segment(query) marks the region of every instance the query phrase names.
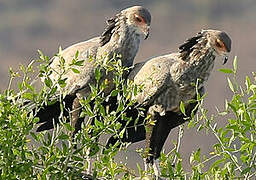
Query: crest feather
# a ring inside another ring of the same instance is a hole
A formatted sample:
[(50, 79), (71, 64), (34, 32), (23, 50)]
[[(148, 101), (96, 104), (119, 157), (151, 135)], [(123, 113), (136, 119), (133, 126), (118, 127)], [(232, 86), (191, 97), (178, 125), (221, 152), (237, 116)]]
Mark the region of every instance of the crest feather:
[(180, 57), (184, 60), (186, 60), (189, 55), (193, 50), (194, 46), (198, 43), (199, 39), (203, 36), (201, 32), (200, 32), (195, 36), (193, 37), (188, 39), (180, 46), (179, 47), (180, 53)]
[(111, 37), (113, 33), (114, 28), (116, 27), (116, 23), (118, 22), (116, 22), (118, 19), (118, 15), (115, 16), (111, 18), (106, 21), (107, 25), (107, 26), (102, 34), (100, 38), (101, 39), (100, 43), (102, 47), (103, 46), (110, 41)]

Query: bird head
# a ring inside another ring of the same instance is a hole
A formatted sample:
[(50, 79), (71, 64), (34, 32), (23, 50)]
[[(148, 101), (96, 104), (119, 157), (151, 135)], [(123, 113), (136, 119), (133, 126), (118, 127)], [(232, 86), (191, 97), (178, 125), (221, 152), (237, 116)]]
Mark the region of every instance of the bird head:
[(230, 38), (225, 32), (216, 30), (202, 30), (201, 34), (205, 34), (209, 44), (219, 56), (223, 57), (223, 63), (224, 65), (227, 61), (228, 60), (228, 56), (231, 50), (231, 40)]
[(145, 8), (141, 6), (133, 6), (122, 11), (121, 14), (122, 14), (126, 17), (126, 21), (127, 25), (134, 29), (137, 34), (144, 36), (144, 39), (147, 39), (149, 35), (149, 32), (151, 20), (151, 15), (149, 11)]

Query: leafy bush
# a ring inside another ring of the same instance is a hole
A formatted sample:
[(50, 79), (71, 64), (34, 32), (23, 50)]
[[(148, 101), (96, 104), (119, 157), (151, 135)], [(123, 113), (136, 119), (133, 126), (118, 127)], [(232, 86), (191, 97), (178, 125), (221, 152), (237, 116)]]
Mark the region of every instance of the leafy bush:
[[(109, 147), (99, 143), (98, 139), (103, 134), (110, 134), (120, 139), (125, 135), (127, 125), (132, 119), (126, 116), (125, 111), (136, 103), (130, 99), (142, 88), (136, 87), (131, 81), (127, 81), (122, 77), (129, 69), (123, 67), (118, 56), (100, 61), (96, 61), (98, 67), (95, 72), (96, 84), (90, 86), (92, 94), (81, 101), (82, 107), (81, 117), (86, 117), (90, 118), (80, 131), (73, 139), (71, 134), (74, 130), (69, 121), (71, 117), (59, 116), (60, 124), (56, 125), (53, 131), (36, 133), (37, 122), (36, 113), (46, 104), (50, 104), (58, 100), (62, 103), (66, 92), (57, 91), (58, 87), (65, 88), (65, 79), (63, 75), (69, 70), (79, 74), (77, 67), (82, 66), (83, 62), (77, 59), (78, 53), (71, 64), (65, 66), (65, 61), (60, 54), (55, 55), (60, 57), (60, 65), (63, 70), (54, 83), (49, 77), (53, 70), (49, 66), (51, 60), (41, 52), (39, 60), (31, 62), (27, 67), (21, 66), (19, 72), (10, 70), (10, 86), (0, 96), (0, 179), (83, 179), (88, 178), (115, 179), (119, 178), (126, 179), (132, 179), (136, 176), (133, 170), (123, 164), (118, 163), (113, 159), (119, 150), (124, 149), (130, 144), (120, 141)], [(226, 108), (213, 115), (208, 115), (208, 111), (203, 106), (204, 97), (197, 96), (198, 108), (198, 113), (187, 117), (189, 128), (193, 127), (195, 130), (213, 134), (218, 141), (212, 148), (212, 152), (208, 157), (202, 156), (199, 149), (195, 152), (191, 152), (190, 162), (191, 171), (187, 172), (183, 169), (182, 160), (179, 151), (185, 125), (180, 126), (178, 140), (173, 150), (166, 154), (162, 153), (160, 159), (162, 177), (173, 179), (249, 179), (255, 178), (255, 161), (256, 157), (255, 148), (255, 130), (256, 123), (255, 119), (256, 109), (256, 82), (254, 78), (246, 77), (245, 87), (240, 86), (236, 81), (237, 69), (237, 61), (235, 57), (233, 69), (222, 69), (221, 72), (232, 74), (234, 79), (228, 79), (228, 84), (233, 94), (233, 98), (226, 101)], [(108, 86), (108, 81), (100, 79), (104, 73), (113, 73), (115, 89), (107, 96), (104, 91)], [(104, 101), (108, 101), (112, 97), (119, 98), (119, 103), (116, 109), (112, 110), (107, 106), (102, 105)], [(19, 77), (23, 78), (18, 84), (18, 93), (11, 88), (13, 80)], [(138, 166), (140, 178), (152, 176), (153, 171), (145, 172)], [(41, 78), (45, 81), (39, 91), (35, 89), (34, 82)], [(40, 62), (39, 75), (33, 79), (35, 73), (34, 68), (36, 62)], [(225, 127), (218, 127), (218, 116), (227, 121)], [(93, 167), (90, 173), (88, 171), (90, 159), (93, 159)], [(117, 119), (121, 119), (126, 123), (121, 124)], [(64, 103), (60, 104), (63, 112)]]
[[(252, 79), (246, 75), (245, 83), (246, 87), (240, 86), (236, 79), (237, 73), (237, 58), (235, 57), (233, 64), (233, 69), (220, 69), (221, 72), (232, 75), (234, 79), (227, 78), (228, 85), (233, 95), (232, 100), (226, 100), (225, 110), (221, 111), (218, 110), (218, 114), (208, 115), (208, 110), (203, 108), (204, 97), (197, 96), (198, 106), (198, 112), (197, 116), (191, 115), (192, 117), (188, 123), (188, 127), (195, 127), (199, 131), (205, 131), (205, 134), (213, 134), (217, 141), (217, 143), (212, 147), (212, 151), (209, 156), (201, 155), (200, 148), (195, 152), (192, 152), (190, 159), (191, 172), (185, 172), (182, 167), (182, 160), (178, 152), (179, 148), (179, 144), (182, 138), (182, 132), (185, 128), (180, 125), (178, 142), (173, 150), (166, 155), (162, 153), (161, 158), (163, 164), (162, 169), (163, 176), (172, 179), (185, 179), (189, 177), (191, 179), (255, 179), (256, 175), (256, 165), (255, 161), (256, 155), (256, 140), (255, 142), (256, 134), (256, 122), (255, 118), (256, 114), (255, 108), (256, 102), (256, 83), (255, 75)], [(223, 119), (227, 124), (219, 128), (218, 122), (219, 123), (218, 119)]]

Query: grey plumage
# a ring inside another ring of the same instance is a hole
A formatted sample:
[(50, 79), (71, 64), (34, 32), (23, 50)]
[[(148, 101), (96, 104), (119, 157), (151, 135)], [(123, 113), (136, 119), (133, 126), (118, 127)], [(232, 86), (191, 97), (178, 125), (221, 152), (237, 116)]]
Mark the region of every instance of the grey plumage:
[[(137, 94), (134, 98), (141, 106), (148, 107), (147, 114), (151, 116), (151, 121), (156, 121), (155, 125), (148, 124), (146, 128), (147, 129), (145, 137), (146, 139), (146, 148), (149, 148), (147, 163), (151, 164), (159, 157), (163, 144), (163, 143), (157, 144), (158, 141), (164, 142), (171, 129), (168, 120), (176, 123), (176, 119), (172, 118), (179, 118), (179, 113), (181, 116), (180, 105), (181, 101), (185, 103), (185, 106), (189, 106), (187, 102), (196, 96), (195, 84), (199, 78), (198, 88), (202, 94), (204, 86), (208, 79), (213, 68), (215, 59), (217, 57), (224, 57), (224, 64), (227, 59), (227, 56), (231, 49), (231, 40), (225, 32), (214, 30), (203, 30), (195, 36), (187, 40), (184, 44), (179, 47), (179, 52), (156, 57), (135, 65), (135, 66), (128, 78), (134, 81), (135, 84), (139, 85), (143, 85), (142, 91)], [(166, 131), (161, 127), (166, 127)], [(166, 118), (170, 118), (165, 121)]]
[[(180, 47), (180, 52), (165, 55), (153, 58), (147, 61), (135, 65), (135, 66), (128, 78), (134, 80), (134, 83), (139, 85), (143, 83), (143, 91), (134, 98), (141, 104), (145, 105), (152, 104), (157, 105), (162, 107), (163, 113), (166, 111), (177, 111), (181, 101), (186, 102), (195, 96), (195, 86), (197, 79), (200, 79), (199, 86), (198, 88), (201, 88), (207, 80), (213, 68), (215, 57), (219, 55), (226, 57), (226, 54), (231, 50), (222, 50), (217, 47), (215, 41), (222, 32), (214, 30), (203, 30), (197, 35), (197, 39), (191, 38)], [(230, 45), (231, 41), (226, 34), (226, 36), (230, 41), (224, 41), (230, 49)]]
[[(71, 63), (78, 51), (79, 53), (78, 60), (84, 60), (83, 66), (76, 67), (81, 73), (75, 73), (70, 69), (61, 76), (65, 79), (66, 87), (57, 89), (62, 93), (69, 96), (68, 98), (74, 100), (72, 108), (74, 110), (80, 108), (79, 99), (86, 96), (90, 93), (89, 84), (95, 83), (94, 72), (97, 67), (94, 60), (106, 58), (111, 59), (115, 55), (121, 54), (122, 65), (129, 68), (133, 63), (135, 57), (138, 51), (141, 38), (145, 37), (145, 39), (148, 37), (151, 20), (150, 12), (145, 8), (140, 6), (134, 6), (123, 10), (107, 21), (107, 26), (101, 36), (93, 38), (87, 41), (75, 44), (67, 48), (60, 53), (60, 56), (65, 59), (65, 64), (67, 65)], [(49, 78), (54, 82), (58, 82), (59, 73), (60, 75), (64, 69), (59, 66), (60, 62), (60, 57), (55, 57), (50, 65), (53, 71)], [(75, 125), (78, 118), (79, 111), (72, 111), (72, 124)], [(107, 75), (105, 74), (101, 79), (108, 79), (111, 81), (111, 72)], [(52, 121), (52, 119), (44, 119), (39, 117), (41, 122)], [(75, 96), (78, 98), (75, 99), (70, 96)], [(108, 90), (111, 90), (111, 84)], [(56, 115), (52, 115), (52, 117), (56, 117)]]
[[(80, 72), (79, 74), (75, 73), (71, 70), (64, 74), (63, 78), (67, 77), (65, 89), (66, 94), (73, 94), (79, 92), (83, 95), (89, 94), (88, 87), (89, 83), (93, 83), (94, 77), (94, 72), (95, 68), (94, 62), (89, 62), (89, 58), (96, 59), (100, 59), (106, 56), (111, 59), (114, 54), (121, 54), (121, 58), (123, 66), (130, 67), (133, 63), (133, 61), (138, 51), (141, 37), (143, 36), (147, 36), (148, 34), (151, 18), (150, 14), (148, 10), (140, 6), (133, 6), (135, 7), (128, 8), (122, 11), (109, 20), (107, 22), (107, 27), (100, 37), (97, 37), (84, 42), (79, 43), (71, 46), (62, 51), (61, 56), (64, 58), (67, 65), (71, 63), (77, 51), (79, 51), (78, 60), (85, 60), (83, 66), (77, 68)], [(61, 70), (59, 67), (59, 59), (60, 58), (56, 57), (50, 66), (55, 71), (51, 74), (50, 78), (54, 81), (58, 79), (57, 77)], [(142, 23), (136, 21), (136, 16), (138, 16), (145, 21)]]

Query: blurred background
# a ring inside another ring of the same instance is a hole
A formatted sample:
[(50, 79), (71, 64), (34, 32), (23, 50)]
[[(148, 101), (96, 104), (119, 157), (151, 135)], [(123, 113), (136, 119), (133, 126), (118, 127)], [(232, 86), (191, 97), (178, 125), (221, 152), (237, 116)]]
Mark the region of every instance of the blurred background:
[[(205, 106), (209, 109), (209, 113), (216, 113), (216, 106), (220, 109), (224, 109), (224, 99), (232, 97), (226, 82), (226, 75), (217, 70), (221, 68), (231, 68), (234, 56), (238, 55), (238, 77), (240, 82), (244, 82), (244, 75), (250, 75), (255, 70), (256, 64), (256, 31), (256, 0), (207, 0), (181, 0), (177, 1), (171, 0), (149, 0), (145, 1), (137, 0), (130, 1), (120, 0), (57, 0), (53, 1), (49, 0), (0, 0), (0, 90), (4, 90), (7, 86), (9, 77), (8, 72), (9, 67), (17, 69), (19, 64), (27, 64), (33, 59), (37, 57), (37, 50), (40, 49), (48, 56), (52, 56), (57, 52), (59, 45), (63, 48), (78, 42), (100, 35), (104, 29), (106, 20), (122, 9), (135, 5), (142, 5), (149, 9), (152, 15), (151, 35), (149, 39), (142, 42), (136, 61), (137, 62), (145, 60), (152, 56), (156, 56), (176, 51), (179, 45), (202, 29), (218, 29), (226, 32), (232, 37), (232, 50), (229, 62), (223, 67), (221, 61), (216, 61), (215, 68), (207, 84), (207, 89), (208, 95), (206, 99)], [(181, 153), (184, 158), (183, 164), (187, 169), (189, 166), (189, 156), (192, 151), (196, 151), (200, 146), (202, 154), (207, 155), (212, 151), (212, 145), (216, 141), (212, 135), (208, 137), (199, 132), (194, 129), (185, 129), (184, 136), (181, 146)], [(124, 162), (129, 161), (129, 165), (135, 167), (137, 162), (143, 162), (134, 149), (144, 146), (143, 142), (132, 145), (127, 152), (120, 153), (119, 157)], [(164, 147), (166, 153), (169, 151), (173, 143), (177, 138), (177, 130), (174, 130), (170, 135)], [(220, 119), (220, 124), (225, 123), (224, 120)], [(126, 160), (124, 156), (129, 155)]]

